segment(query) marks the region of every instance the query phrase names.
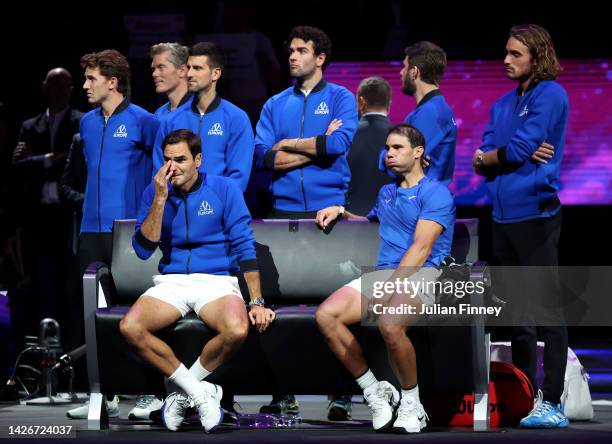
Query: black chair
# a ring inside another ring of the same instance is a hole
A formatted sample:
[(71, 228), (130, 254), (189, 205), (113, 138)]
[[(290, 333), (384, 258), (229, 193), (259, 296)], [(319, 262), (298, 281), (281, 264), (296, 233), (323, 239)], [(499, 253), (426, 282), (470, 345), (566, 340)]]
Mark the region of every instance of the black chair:
[[(375, 264), (379, 244), (378, 225), (358, 222), (340, 222), (329, 231), (320, 230), (312, 220), (258, 220), (252, 221), (264, 296), (276, 309), (277, 319), (267, 332), (260, 334), (252, 330), (240, 351), (212, 374), (209, 380), (228, 388), (236, 394), (267, 394), (277, 392), (300, 394), (361, 393), (355, 381), (332, 354), (317, 328), (314, 315), (318, 304), (334, 291), (361, 274), (361, 267)], [(131, 246), (134, 220), (119, 220), (114, 225), (112, 262), (110, 266), (100, 263), (91, 264), (84, 276), (85, 316), (88, 367), (91, 395), (88, 428), (97, 429), (108, 426), (102, 402), (104, 393), (140, 394), (164, 393), (163, 378), (160, 373), (142, 361), (121, 336), (118, 324), (132, 303), (151, 285), (161, 255), (159, 250), (147, 261), (138, 260)], [(424, 396), (445, 393), (476, 393), (474, 429), (480, 430), (488, 428), (488, 390), (489, 348), (483, 320), (477, 320), (468, 327), (415, 327), (409, 332), (418, 354), (419, 387)], [(182, 362), (190, 365), (199, 355), (204, 345), (214, 334), (192, 313), (158, 333), (159, 337), (167, 342)], [(352, 327), (377, 378), (399, 385), (388, 364), (384, 343), (377, 328), (357, 325)], [(452, 252), (458, 262), (476, 262), (478, 251), (478, 220), (470, 219), (456, 221)], [(477, 279), (478, 267), (471, 271)]]

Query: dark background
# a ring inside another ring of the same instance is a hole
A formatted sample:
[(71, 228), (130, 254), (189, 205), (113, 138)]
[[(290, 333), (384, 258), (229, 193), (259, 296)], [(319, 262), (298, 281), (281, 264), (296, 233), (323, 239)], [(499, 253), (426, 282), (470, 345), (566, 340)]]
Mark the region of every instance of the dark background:
[[(612, 54), (608, 32), (610, 24), (607, 16), (585, 2), (568, 6), (556, 6), (532, 2), (505, 2), (476, 5), (460, 2), (460, 6), (449, 6), (440, 2), (428, 2), (380, 0), (286, 2), (201, 0), (197, 2), (139, 1), (66, 3), (56, 2), (44, 4), (15, 1), (11, 11), (0, 14), (0, 38), (3, 43), (3, 68), (0, 72), (0, 102), (4, 102), (17, 123), (44, 108), (44, 99), (39, 86), (46, 72), (55, 66), (65, 66), (75, 75), (75, 104), (84, 110), (88, 109), (80, 89), (82, 76), (79, 60), (84, 53), (115, 47), (127, 55), (129, 44), (123, 16), (134, 14), (185, 14), (187, 31), (183, 42), (189, 45), (194, 34), (227, 30), (237, 22), (230, 20), (223, 24), (219, 13), (224, 9), (271, 38), (288, 84), (286, 56), (283, 42), (294, 25), (307, 24), (322, 28), (330, 35), (332, 42), (332, 60), (401, 60), (402, 48), (409, 43), (424, 39), (435, 42), (447, 51), (449, 59), (503, 59), (508, 29), (514, 24), (532, 22), (543, 25), (552, 34), (560, 58), (609, 58)], [(144, 84), (133, 98), (135, 103), (146, 105), (161, 100), (154, 97), (148, 66), (133, 66), (133, 83)]]

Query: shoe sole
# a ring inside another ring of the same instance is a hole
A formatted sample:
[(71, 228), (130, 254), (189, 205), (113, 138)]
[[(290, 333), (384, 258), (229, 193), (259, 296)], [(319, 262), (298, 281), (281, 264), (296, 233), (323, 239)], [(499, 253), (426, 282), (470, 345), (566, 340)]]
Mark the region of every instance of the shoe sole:
[(374, 429), (376, 433), (388, 433), (391, 431), (391, 427), (392, 425), (395, 421), (397, 419), (395, 414), (393, 414), (390, 420), (384, 425), (378, 429)]
[(128, 415), (128, 419), (133, 421), (137, 421), (139, 420), (141, 421), (146, 420), (150, 420), (150, 417), (142, 417), (131, 413)]
[(210, 429), (208, 430), (205, 429), (205, 432), (208, 434), (214, 433), (221, 424), (223, 420), (224, 416), (224, 413), (222, 408), (220, 408), (221, 417), (218, 423)]
[(167, 430), (175, 432), (179, 430), (180, 430), (180, 426), (174, 430), (168, 427), (168, 425), (166, 424), (164, 412), (165, 408), (165, 401), (162, 405), (161, 412), (161, 420), (163, 425)]
[(403, 427), (397, 427), (393, 426), (392, 428), (391, 426), (391, 431), (396, 434), (414, 434), (419, 433), (426, 427), (422, 427), (418, 429), (419, 430), (415, 429), (410, 430)]
[(342, 412), (334, 411), (332, 408), (328, 414), (328, 420), (333, 421), (350, 421), (351, 419), (351, 414), (347, 412)]
[(569, 426), (569, 422), (567, 423), (554, 424), (538, 425), (537, 426), (531, 425), (526, 425), (520, 424), (521, 429), (522, 428), (529, 429), (545, 429), (564, 428), (568, 428)]

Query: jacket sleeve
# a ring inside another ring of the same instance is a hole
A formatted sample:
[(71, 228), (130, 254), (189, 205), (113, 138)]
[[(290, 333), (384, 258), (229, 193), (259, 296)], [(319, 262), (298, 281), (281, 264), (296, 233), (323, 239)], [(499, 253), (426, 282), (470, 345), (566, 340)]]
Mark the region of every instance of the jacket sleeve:
[(154, 189), (152, 185), (149, 185), (145, 190), (142, 197), (142, 201), (135, 225), (135, 231), (132, 237), (132, 245), (137, 256), (142, 260), (146, 260), (152, 256), (158, 246), (158, 243), (147, 239), (142, 233), (140, 229), (148, 214), (153, 201)]
[(59, 185), (59, 190), (60, 196), (63, 201), (68, 203), (75, 209), (81, 209), (83, 204), (84, 196), (84, 185), (86, 181), (86, 166), (83, 154), (83, 147), (79, 132), (73, 136), (73, 137), (62, 176)]
[(354, 96), (346, 89), (342, 89), (337, 96), (334, 106), (334, 113), (333, 118), (342, 120), (342, 126), (330, 135), (321, 135), (316, 138), (317, 157), (321, 158), (331, 156), (336, 156), (344, 154), (348, 151), (358, 126), (358, 118), (356, 101)]
[(495, 117), (495, 110), (496, 104), (494, 104), (490, 111), (490, 116), (489, 121), (487, 125), (483, 134), (482, 141), (480, 148), (483, 152), (487, 152), (492, 150), (496, 148), (494, 144), (495, 134), (495, 124), (496, 126)]
[(255, 162), (257, 170), (274, 170), (274, 163), (276, 152), (271, 150), (277, 140), (276, 139), (273, 116), (273, 99), (269, 99), (265, 104), (260, 115), (260, 118), (256, 126), (255, 147)]
[(254, 138), (253, 133), (249, 119), (246, 113), (242, 113), (233, 117), (231, 121), (231, 129), (230, 136), (226, 150), (226, 171), (225, 176), (234, 179), (244, 193), (248, 184), (253, 162), (254, 146)]
[(232, 181), (227, 181), (226, 194), (224, 213), (224, 227), (231, 245), (232, 256), (236, 257), (241, 271), (257, 271), (258, 269), (255, 247), (255, 240), (250, 224), (251, 218), (242, 193), (237, 184)]
[(160, 122), (155, 116), (151, 114), (147, 114), (144, 118), (141, 128), (142, 133), (141, 136), (141, 140), (145, 151), (151, 155), (153, 152), (157, 133), (159, 128)]
[(153, 145), (153, 149), (152, 158), (153, 163), (152, 176), (154, 177), (163, 164), (163, 153), (162, 144), (166, 136), (169, 132), (168, 127), (168, 119), (163, 119), (159, 125), (155, 137)]
[(523, 122), (516, 131), (507, 146), (499, 148), (498, 153), (499, 160), (503, 164), (522, 164), (529, 160), (542, 143), (546, 141), (549, 136), (548, 132), (551, 127), (551, 122), (557, 122), (566, 111), (566, 102), (562, 94), (552, 91), (544, 90), (539, 97), (536, 98), (530, 106), (528, 113)]

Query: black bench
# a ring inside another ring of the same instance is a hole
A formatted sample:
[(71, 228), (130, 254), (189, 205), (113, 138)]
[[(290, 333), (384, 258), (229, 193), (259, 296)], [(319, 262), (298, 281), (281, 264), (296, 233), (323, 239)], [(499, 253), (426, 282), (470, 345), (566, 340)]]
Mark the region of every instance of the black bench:
[[(316, 326), (314, 315), (318, 304), (334, 291), (360, 274), (360, 267), (375, 265), (379, 242), (378, 225), (358, 222), (343, 222), (335, 225), (330, 232), (321, 231), (313, 221), (253, 220), (264, 298), (276, 308), (277, 319), (267, 332), (259, 334), (252, 329), (242, 349), (228, 362), (215, 371), (209, 379), (238, 394), (270, 394), (275, 391), (298, 394), (361, 394), (358, 385), (331, 353)], [(131, 246), (134, 220), (115, 221), (113, 236), (113, 252), (110, 267), (101, 263), (91, 264), (84, 276), (85, 316), (88, 367), (91, 396), (88, 428), (98, 429), (107, 425), (101, 394), (164, 394), (163, 377), (159, 372), (142, 361), (121, 336), (118, 325), (131, 304), (152, 284), (151, 276), (158, 273), (159, 249), (149, 261), (138, 260)], [(445, 393), (475, 393), (477, 401), (475, 429), (487, 428), (488, 340), (482, 324), (469, 327), (419, 327), (409, 330), (418, 355), (419, 388), (423, 396)], [(214, 334), (192, 313), (157, 334), (173, 349), (180, 360), (189, 366)], [(398, 384), (388, 364), (385, 346), (377, 328), (355, 325), (353, 329), (377, 378)], [(452, 253), (458, 261), (476, 262), (478, 249), (478, 221), (473, 219), (456, 221)]]

